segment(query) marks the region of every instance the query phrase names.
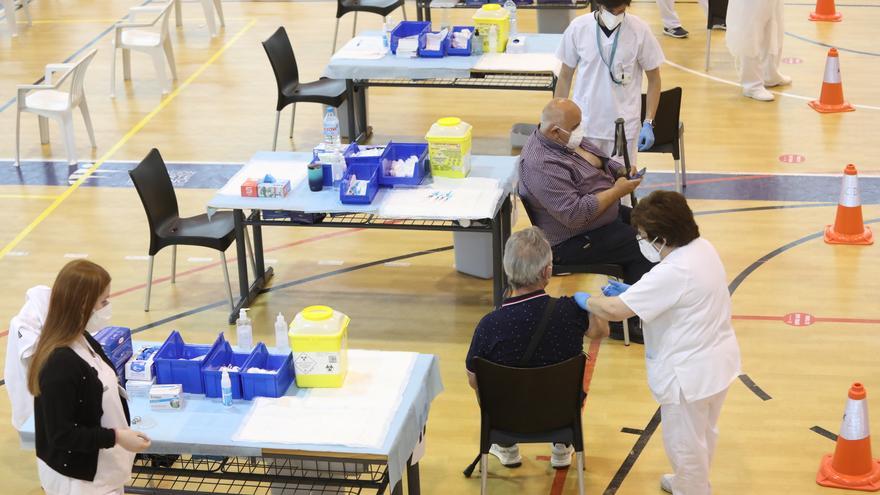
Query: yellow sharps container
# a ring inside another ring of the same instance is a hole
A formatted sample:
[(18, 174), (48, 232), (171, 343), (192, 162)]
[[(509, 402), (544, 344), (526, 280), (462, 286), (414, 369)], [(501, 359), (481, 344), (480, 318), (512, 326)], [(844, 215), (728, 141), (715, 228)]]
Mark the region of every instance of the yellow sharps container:
[(456, 117), (448, 117), (440, 119), (433, 125), (425, 136), (429, 149), (429, 157), (432, 175), (442, 177), (463, 178), (469, 175), (471, 164), (472, 126)]
[(499, 4), (493, 3), (482, 5), (472, 17), (475, 28), (483, 41), (483, 53), (492, 53), (489, 39), (491, 34), (491, 27), (496, 25), (497, 35), (497, 43), (496, 52), (501, 54), (505, 52), (509, 35), (510, 21), (510, 13)]
[(296, 383), (299, 388), (338, 388), (342, 386), (347, 372), (348, 360), (347, 330), (350, 320), (348, 316), (327, 306), (308, 306), (296, 315), (289, 328), (289, 336), (295, 370)]

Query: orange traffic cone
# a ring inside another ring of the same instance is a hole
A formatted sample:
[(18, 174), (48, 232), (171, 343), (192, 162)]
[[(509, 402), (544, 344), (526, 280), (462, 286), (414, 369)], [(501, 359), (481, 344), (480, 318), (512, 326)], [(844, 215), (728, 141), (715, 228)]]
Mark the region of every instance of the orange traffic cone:
[(864, 225), (861, 207), (857, 171), (854, 165), (850, 164), (845, 167), (840, 197), (834, 225), (826, 225), (824, 238), (826, 243), (837, 244), (869, 245), (873, 243), (873, 234), (870, 228)]
[(842, 20), (842, 14), (837, 12), (836, 11), (834, 0), (817, 0), (816, 9), (809, 15), (809, 20), (814, 21), (821, 21), (838, 22)]
[(839, 56), (836, 48), (831, 48), (828, 53), (826, 63), (823, 83), (819, 100), (814, 100), (809, 102), (809, 106), (821, 113), (832, 113), (854, 111), (854, 107), (844, 100), (843, 90), (840, 71)]
[(823, 457), (816, 479), (817, 483), (824, 486), (865, 491), (880, 491), (880, 461), (872, 459), (869, 430), (866, 391), (861, 383), (856, 382), (851, 386), (843, 420), (833, 456), (829, 454)]

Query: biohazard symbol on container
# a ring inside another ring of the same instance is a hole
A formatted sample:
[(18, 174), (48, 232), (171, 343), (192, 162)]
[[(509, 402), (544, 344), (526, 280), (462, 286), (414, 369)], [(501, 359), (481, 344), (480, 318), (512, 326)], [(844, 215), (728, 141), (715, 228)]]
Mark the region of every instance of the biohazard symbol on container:
[(816, 319), (813, 315), (805, 313), (790, 313), (785, 315), (783, 319), (784, 322), (789, 325), (798, 327), (803, 326), (809, 326), (815, 323)]
[(309, 374), (314, 367), (316, 366), (317, 362), (311, 357), (307, 354), (300, 354), (295, 361), (295, 369), (297, 373), (304, 374)]
[(335, 371), (335, 366), (334, 364), (330, 364), (328, 363), (325, 367), (326, 371), (329, 373), (334, 373)]

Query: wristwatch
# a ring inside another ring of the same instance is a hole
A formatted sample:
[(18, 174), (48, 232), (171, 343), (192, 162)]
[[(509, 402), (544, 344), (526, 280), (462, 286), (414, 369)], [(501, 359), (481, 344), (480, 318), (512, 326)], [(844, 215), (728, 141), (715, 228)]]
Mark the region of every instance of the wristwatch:
[(654, 126), (654, 119), (645, 119), (644, 122), (650, 124), (653, 129)]

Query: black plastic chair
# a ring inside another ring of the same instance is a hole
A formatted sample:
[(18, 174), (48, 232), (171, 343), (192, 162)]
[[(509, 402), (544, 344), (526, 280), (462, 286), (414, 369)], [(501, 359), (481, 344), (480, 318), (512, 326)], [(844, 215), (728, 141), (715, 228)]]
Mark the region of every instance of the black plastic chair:
[[(316, 81), (303, 83), (299, 81), (298, 67), (290, 41), (284, 27), (279, 27), (271, 36), (262, 43), (271, 64), (276, 80), (278, 92), (274, 133), (272, 151), (276, 150), (281, 111), (288, 105), (293, 105), (289, 138), (293, 138), (293, 133), (296, 109), (296, 103), (300, 102), (317, 103), (338, 108), (344, 103), (349, 96), (345, 80), (323, 78)], [(349, 128), (349, 138), (351, 139), (356, 130)]]
[[(176, 257), (178, 245), (201, 246), (219, 251), (230, 305), (234, 305), (225, 254), (226, 250), (235, 239), (233, 213), (228, 211), (215, 212), (209, 220), (207, 213), (191, 217), (180, 218), (176, 195), (164, 161), (157, 149), (152, 149), (136, 168), (128, 172), (145, 210), (150, 230), (149, 258), (144, 311), (149, 311), (154, 258), (159, 251), (166, 247), (172, 246), (172, 266), (171, 283), (176, 283)], [(248, 254), (252, 253), (249, 239), (246, 235)]]
[(500, 365), (480, 358), (474, 360), (481, 414), (481, 494), (487, 494), (488, 453), (492, 444), (533, 443), (550, 442), (572, 444), (576, 453), (579, 494), (584, 495), (584, 468), (583, 437), (581, 413), (582, 409), (583, 377), (586, 361), (584, 353), (557, 364), (536, 368), (517, 368)]
[(386, 17), (392, 12), (398, 8), (402, 8), (404, 21), (408, 19), (407, 18), (404, 0), (337, 0), (336, 24), (335, 26), (334, 37), (331, 55), (336, 51), (340, 19), (346, 14), (350, 12), (354, 12), (354, 18), (352, 32), (352, 37), (356, 36), (357, 15), (359, 11), (381, 15), (383, 19), (383, 27), (386, 21)]
[[(682, 95), (682, 88), (676, 87), (662, 92), (654, 121), (655, 142), (653, 147), (647, 151), (643, 151), (639, 153), (667, 153), (672, 154), (675, 166), (675, 175), (676, 191), (681, 192), (686, 186), (686, 168), (684, 144), (684, 124), (680, 119)], [(641, 117), (644, 121), (646, 106), (646, 95), (642, 94)]]
[(705, 71), (709, 73), (711, 48), (712, 34), (713, 27), (717, 25), (722, 25), (726, 27), (726, 15), (728, 7), (728, 0), (708, 0), (707, 19), (705, 66)]
[[(624, 276), (624, 270), (621, 265), (613, 264), (604, 264), (564, 265), (554, 263), (552, 268), (554, 276), (563, 276), (575, 274), (592, 275), (602, 275), (623, 282)], [(521, 202), (531, 224), (537, 226), (535, 219), (534, 208), (529, 204), (525, 198), (519, 196)], [(624, 342), (626, 346), (630, 346), (630, 340), (628, 323), (625, 319), (623, 322)]]

